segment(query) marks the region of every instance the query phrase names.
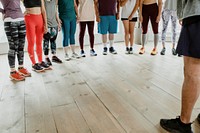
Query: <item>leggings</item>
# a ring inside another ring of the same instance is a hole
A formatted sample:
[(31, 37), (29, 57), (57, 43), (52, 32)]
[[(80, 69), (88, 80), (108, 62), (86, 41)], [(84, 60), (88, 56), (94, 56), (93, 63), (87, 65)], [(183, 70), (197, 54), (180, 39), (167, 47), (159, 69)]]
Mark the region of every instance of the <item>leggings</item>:
[(87, 24), (88, 30), (88, 31), (90, 39), (90, 46), (92, 50), (94, 46), (94, 21), (88, 21), (86, 22), (80, 22), (80, 28), (79, 41), (81, 49), (82, 50), (83, 50), (84, 42), (84, 38), (86, 26)]
[(162, 39), (162, 43), (165, 43), (166, 37), (166, 33), (169, 21), (171, 18), (172, 26), (172, 41), (174, 45), (176, 41), (176, 34), (177, 18), (176, 11), (166, 9), (164, 10), (163, 10), (162, 14), (163, 26), (161, 38)]
[(75, 40), (76, 24), (76, 18), (75, 18), (71, 20), (70, 20), (66, 18), (61, 18), (62, 24), (63, 40), (63, 47), (66, 47), (70, 45), (68, 44), (73, 45), (75, 45)]
[(153, 4), (148, 5), (144, 5), (143, 3), (142, 12), (143, 20), (142, 24), (143, 34), (146, 34), (148, 30), (148, 24), (150, 18), (152, 26), (152, 27), (154, 34), (158, 34), (158, 23), (156, 23), (156, 21), (158, 14), (158, 7), (156, 3)]
[(17, 22), (5, 22), (4, 25), (5, 30), (9, 45), (8, 58), (10, 68), (15, 68), (15, 59), (17, 53), (18, 63), (19, 65), (23, 65), (24, 57), (24, 48), (26, 32), (26, 29), (24, 21), (19, 21)]
[(48, 33), (44, 35), (43, 43), (43, 47), (44, 55), (48, 55), (49, 53), (49, 41), (51, 45), (50, 44), (51, 48), (51, 50), (52, 54), (56, 54), (56, 41), (58, 33), (58, 27), (50, 27), (52, 28), (48, 28)]
[(27, 32), (28, 48), (28, 50), (29, 56), (33, 65), (36, 63), (35, 59), (34, 50), (34, 46), (36, 42), (36, 53), (38, 58), (38, 62), (42, 62), (42, 43), (44, 30), (44, 26), (43, 19), (42, 15), (36, 15), (30, 14), (25, 16), (25, 20)]

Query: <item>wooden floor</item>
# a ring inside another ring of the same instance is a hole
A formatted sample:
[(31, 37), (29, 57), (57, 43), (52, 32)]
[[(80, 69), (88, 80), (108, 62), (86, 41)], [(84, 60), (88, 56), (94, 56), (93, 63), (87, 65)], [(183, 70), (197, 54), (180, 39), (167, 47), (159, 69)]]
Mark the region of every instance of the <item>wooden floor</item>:
[[(170, 46), (167, 47), (167, 52), (165, 56), (158, 55), (154, 56), (149, 55), (153, 44), (148, 44), (145, 55), (137, 55), (140, 46), (134, 45), (134, 55), (124, 55), (124, 45), (119, 43), (115, 45), (118, 52), (117, 56), (109, 54), (106, 56), (102, 56), (102, 46), (97, 44), (96, 49), (98, 57), (89, 57), (89, 47), (86, 47), (85, 51), (88, 57), (65, 62), (62, 64), (53, 64), (53, 70), (38, 74), (32, 71), (32, 77), (22, 82), (14, 82), (10, 80), (8, 76), (9, 72), (7, 60), (7, 55), (1, 55), (0, 58), (1, 65), (0, 70), (0, 133), (167, 133), (159, 127), (159, 122), (160, 118), (176, 117), (180, 111), (180, 101), (181, 87), (183, 79), (183, 67), (182, 58), (172, 56)], [(192, 118), (194, 120), (200, 111), (200, 104), (199, 100), (195, 107)], [(200, 126), (194, 121), (193, 128), (195, 133), (200, 133)], [(26, 52), (25, 57), (25, 65), (30, 71), (30, 61)], [(63, 58), (63, 53), (60, 49), (57, 54)]]

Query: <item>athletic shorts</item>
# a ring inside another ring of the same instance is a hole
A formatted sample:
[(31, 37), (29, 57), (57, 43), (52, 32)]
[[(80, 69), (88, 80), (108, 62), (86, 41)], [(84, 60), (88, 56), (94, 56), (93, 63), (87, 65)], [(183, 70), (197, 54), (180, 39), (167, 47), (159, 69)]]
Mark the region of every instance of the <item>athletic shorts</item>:
[[(135, 17), (130, 20), (128, 21), (133, 22), (137, 22), (137, 17)], [(122, 22), (124, 20), (128, 20), (128, 18), (121, 18)]]
[(178, 54), (185, 56), (193, 57), (196, 58), (200, 58), (200, 21), (193, 23), (189, 25), (185, 25), (182, 27), (178, 43), (177, 48), (176, 50)]
[(116, 16), (100, 16), (100, 22), (98, 24), (98, 33), (103, 34), (108, 34), (106, 33), (112, 34), (116, 34), (117, 32), (118, 21), (116, 20)]

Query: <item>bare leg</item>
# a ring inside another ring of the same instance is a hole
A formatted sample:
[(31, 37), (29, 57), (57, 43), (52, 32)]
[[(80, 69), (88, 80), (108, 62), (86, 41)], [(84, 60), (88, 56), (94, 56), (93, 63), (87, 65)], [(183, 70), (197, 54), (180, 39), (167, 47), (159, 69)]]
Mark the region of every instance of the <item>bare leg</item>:
[(129, 20), (123, 20), (124, 29), (125, 35), (124, 34), (125, 42), (125, 46), (128, 47), (129, 43)]
[(134, 43), (134, 32), (135, 26), (135, 22), (129, 22), (129, 27), (130, 41), (130, 46), (132, 47)]
[(190, 120), (193, 108), (199, 96), (200, 90), (200, 59), (198, 59), (190, 57), (184, 57), (184, 81), (182, 89), (182, 102), (181, 117), (181, 121), (184, 123), (190, 123)]

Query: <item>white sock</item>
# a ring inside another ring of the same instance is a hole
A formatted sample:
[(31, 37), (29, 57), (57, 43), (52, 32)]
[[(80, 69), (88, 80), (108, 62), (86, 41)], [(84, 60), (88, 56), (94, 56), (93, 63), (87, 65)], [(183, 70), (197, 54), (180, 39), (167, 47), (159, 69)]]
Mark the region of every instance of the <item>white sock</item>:
[(154, 47), (156, 48), (159, 41), (159, 34), (154, 34)]
[(110, 42), (110, 47), (112, 47), (114, 42), (114, 40), (109, 40)]
[(103, 43), (103, 46), (106, 47), (107, 47), (107, 43)]

